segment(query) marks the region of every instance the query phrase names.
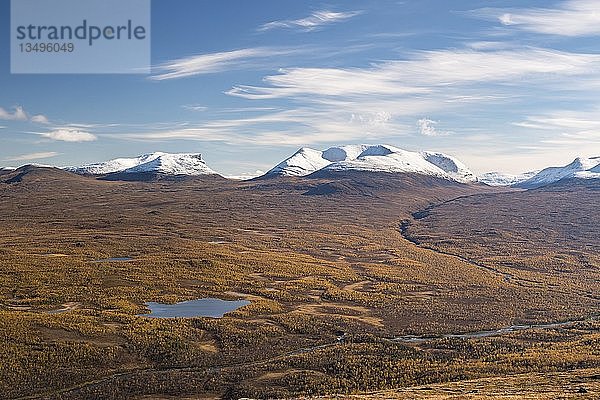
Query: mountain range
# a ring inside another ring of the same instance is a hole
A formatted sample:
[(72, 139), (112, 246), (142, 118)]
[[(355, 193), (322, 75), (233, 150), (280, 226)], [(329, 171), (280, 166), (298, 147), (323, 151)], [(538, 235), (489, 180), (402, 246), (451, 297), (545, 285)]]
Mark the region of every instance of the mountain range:
[(443, 153), (427, 152), (411, 152), (388, 145), (345, 145), (347, 146), (334, 147), (321, 151), (308, 148), (302, 148), (293, 155), (267, 172), (266, 176), (306, 176), (319, 171), (351, 171), (397, 173), (413, 173), (434, 176), (464, 183), (477, 181), (475, 174), (468, 169), (465, 165), (456, 159)]
[[(271, 169), (258, 179), (281, 177), (305, 177), (354, 172), (370, 173), (413, 174), (433, 177), (460, 183), (481, 183), (491, 186), (509, 186), (526, 189), (533, 189), (565, 180), (578, 179), (600, 179), (600, 157), (579, 157), (569, 164), (561, 167), (549, 167), (542, 170), (516, 175), (491, 172), (477, 176), (463, 163), (457, 159), (444, 153), (428, 151), (416, 152), (404, 150), (390, 145), (378, 144), (376, 145), (348, 145), (332, 147), (325, 150), (319, 150), (303, 147)], [(82, 175), (98, 176), (104, 179), (125, 180), (149, 180), (158, 177), (196, 177), (203, 176), (222, 177), (209, 167), (200, 153), (173, 153), (155, 152), (132, 158), (119, 158), (103, 162), (74, 167), (62, 167), (67, 171)], [(0, 169), (0, 174), (7, 173), (11, 169)]]

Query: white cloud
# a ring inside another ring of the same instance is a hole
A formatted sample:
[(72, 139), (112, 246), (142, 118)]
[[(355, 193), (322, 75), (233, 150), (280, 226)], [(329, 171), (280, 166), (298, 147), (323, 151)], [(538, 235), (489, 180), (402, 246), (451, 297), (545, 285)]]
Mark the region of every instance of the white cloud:
[(350, 122), (359, 124), (367, 126), (380, 126), (384, 125), (392, 120), (393, 116), (389, 112), (383, 111), (371, 113), (355, 113), (351, 114)]
[(0, 120), (21, 121), (28, 121), (36, 123), (46, 124), (50, 123), (47, 117), (40, 114), (30, 117), (28, 113), (20, 106), (14, 107), (12, 112), (0, 107)]
[(115, 138), (139, 140), (160, 140), (179, 139), (222, 142), (232, 144), (273, 145), (303, 145), (332, 142), (344, 142), (356, 140), (366, 140), (384, 137), (406, 135), (409, 127), (392, 122), (389, 114), (366, 109), (346, 110), (337, 110), (333, 108), (317, 109), (308, 107), (283, 111), (278, 111), (245, 118), (214, 120), (205, 123), (172, 128), (133, 131), (114, 134)]
[(423, 95), (438, 90), (448, 91), (449, 88), (477, 84), (505, 83), (511, 86), (517, 79), (527, 79), (530, 84), (545, 79), (553, 84), (561, 79), (579, 75), (593, 74), (600, 77), (600, 55), (572, 53), (536, 48), (510, 50), (490, 51), (476, 51), (472, 49), (428, 51), (418, 52), (411, 59), (384, 62), (367, 68), (302, 68), (284, 69), (277, 75), (267, 76), (264, 80), (267, 85), (261, 87), (253, 86), (235, 86), (227, 94), (250, 99), (267, 99), (289, 97), (302, 97), (308, 100), (320, 100), (324, 97), (340, 97), (351, 98), (381, 96)]
[(195, 104), (190, 104), (192, 105), (183, 105), (182, 108), (188, 111), (197, 111), (202, 112), (208, 110), (208, 107)]
[(38, 133), (41, 136), (50, 139), (58, 141), (73, 142), (88, 142), (97, 140), (96, 136), (88, 132), (80, 130), (75, 128), (66, 127), (64, 128), (58, 128), (51, 131), (50, 132)]
[(362, 13), (361, 11), (341, 12), (336, 12), (325, 10), (315, 12), (309, 16), (304, 18), (293, 20), (283, 20), (270, 22), (265, 24), (258, 28), (259, 31), (268, 31), (268, 30), (284, 28), (291, 29), (299, 29), (305, 31), (313, 31), (321, 28), (326, 25), (347, 20)]
[(0, 107), (0, 120), (26, 121), (28, 118), (27, 114), (22, 107), (18, 106), (13, 108), (13, 112), (8, 111), (3, 108)]
[(174, 79), (203, 74), (217, 73), (246, 67), (260, 59), (266, 59), (273, 56), (291, 54), (297, 52), (297, 50), (276, 49), (261, 47), (256, 48), (248, 48), (224, 52), (212, 53), (191, 56), (166, 62), (155, 67), (156, 74), (149, 78), (153, 80), (161, 80)]
[(223, 108), (216, 111), (219, 113), (243, 113), (272, 111), (276, 111), (278, 109), (274, 107), (238, 107), (236, 108)]
[(506, 26), (513, 26), (519, 29), (539, 33), (566, 36), (591, 36), (600, 34), (600, 2), (596, 0), (571, 0), (562, 2), (558, 8), (536, 8), (514, 9), (510, 10), (491, 8), (477, 10), (473, 13), (481, 17), (497, 19), (502, 24)]
[[(297, 107), (283, 111), (276, 108), (256, 108), (257, 114), (227, 119), (213, 119), (201, 124), (181, 124), (177, 126), (133, 127), (127, 133), (121, 129), (117, 137), (135, 140), (158, 140), (181, 139), (243, 144), (284, 145), (306, 145), (320, 143), (377, 140), (409, 135), (415, 132), (414, 121), (424, 115), (444, 115), (448, 113), (464, 112), (468, 116), (493, 104), (505, 105), (522, 101), (543, 91), (550, 94), (567, 88), (573, 92), (573, 82), (585, 79), (600, 80), (600, 55), (571, 53), (537, 48), (505, 48), (500, 46), (491, 50), (457, 49), (416, 52), (406, 59), (388, 61), (361, 68), (300, 68), (282, 69), (278, 74), (265, 77), (263, 86), (235, 86), (228, 94), (248, 99), (289, 99)], [(421, 134), (427, 136), (442, 136), (451, 133), (437, 128), (435, 120), (423, 119), (419, 126)], [(589, 87), (574, 90), (589, 91)]]
[(47, 117), (44, 115), (38, 114), (40, 115), (35, 115), (31, 117), (31, 122), (42, 124), (48, 124), (50, 123)]
[(33, 160), (44, 159), (54, 157), (60, 154), (61, 153), (53, 152), (35, 152), (37, 153), (32, 153), (20, 155), (5, 159), (5, 161), (22, 161)]
[(436, 125), (440, 122), (425, 118), (417, 120), (417, 126), (419, 129), (419, 133), (424, 136), (444, 136), (450, 134), (450, 132), (446, 131), (437, 130)]
[[(469, 49), (458, 49), (417, 52), (405, 60), (393, 60), (361, 68), (296, 68), (280, 70), (280, 74), (264, 77), (264, 86), (235, 86), (227, 94), (251, 100), (288, 99), (303, 106), (306, 116), (296, 115), (295, 121), (287, 122), (300, 126), (305, 138), (314, 141), (319, 139), (305, 136), (307, 132), (316, 136), (320, 134), (328, 138), (338, 135), (337, 142), (368, 134), (372, 137), (393, 137), (414, 132), (414, 127), (405, 125), (423, 115), (445, 113), (459, 110), (472, 114), (473, 110), (487, 107), (491, 104), (510, 104), (542, 90), (547, 93), (552, 90), (573, 89), (573, 82), (581, 78), (600, 79), (600, 55), (571, 53), (537, 48), (519, 48), (484, 51)], [(434, 120), (422, 120), (420, 134), (428, 136), (442, 136), (451, 133), (436, 129)], [(283, 139), (291, 141), (295, 137)]]

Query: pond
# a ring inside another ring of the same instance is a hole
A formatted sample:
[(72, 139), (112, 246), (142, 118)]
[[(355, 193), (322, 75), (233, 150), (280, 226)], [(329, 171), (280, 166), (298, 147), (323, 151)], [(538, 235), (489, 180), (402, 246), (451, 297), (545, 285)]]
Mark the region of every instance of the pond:
[(221, 318), (225, 314), (236, 310), (243, 306), (250, 304), (250, 301), (244, 300), (240, 300), (230, 301), (213, 298), (204, 298), (202, 299), (187, 301), (170, 305), (152, 302), (145, 303), (152, 313), (148, 314), (142, 314), (141, 316), (152, 318), (183, 318), (202, 317)]

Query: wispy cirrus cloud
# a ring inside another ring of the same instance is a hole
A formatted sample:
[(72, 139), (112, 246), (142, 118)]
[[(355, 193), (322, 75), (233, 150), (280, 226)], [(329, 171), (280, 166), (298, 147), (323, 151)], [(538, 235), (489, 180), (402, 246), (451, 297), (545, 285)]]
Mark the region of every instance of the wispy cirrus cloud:
[(37, 153), (32, 153), (19, 155), (4, 159), (6, 160), (4, 161), (24, 161), (44, 159), (51, 158), (56, 156), (60, 154), (61, 153), (55, 152), (35, 152)]
[(193, 111), (200, 112), (207, 111), (209, 107), (205, 106), (196, 104), (189, 104), (187, 105), (183, 105), (182, 108), (188, 111)]
[(238, 85), (232, 88), (228, 94), (249, 99), (268, 99), (290, 97), (301, 97), (307, 100), (320, 101), (325, 98), (342, 97), (346, 99), (353, 99), (376, 96), (386, 96), (397, 97), (405, 95), (425, 95), (442, 89), (481, 84), (492, 84), (503, 83), (511, 85), (518, 79), (529, 79), (522, 84), (529, 84), (546, 79), (549, 83), (553, 83), (579, 75), (592, 75), (600, 77), (600, 55), (572, 53), (538, 48), (521, 48), (521, 49), (490, 51), (479, 51), (471, 49), (457, 49), (416, 52), (411, 59), (390, 61), (363, 68), (302, 68), (282, 69), (279, 74), (264, 77), (265, 86)]
[(471, 113), (474, 107), (481, 109), (487, 104), (506, 104), (531, 95), (534, 90), (562, 90), (566, 87), (572, 90), (572, 81), (584, 77), (594, 80), (600, 78), (600, 55), (573, 53), (530, 47), (512, 48), (508, 45), (481, 49), (469, 48), (414, 52), (404, 59), (387, 61), (360, 68), (290, 68), (280, 70), (278, 74), (266, 76), (261, 86), (238, 85), (232, 88), (227, 94), (251, 100), (278, 100), (293, 101), (294, 108), (263, 107), (248, 108), (254, 110), (250, 118), (243, 112), (226, 119), (222, 116), (208, 115), (205, 123), (121, 131), (118, 137), (136, 140), (160, 140), (179, 139), (222, 142), (239, 144), (298, 145), (384, 138), (410, 135), (415, 132), (415, 120), (420, 119), (418, 132), (424, 137), (445, 136), (450, 132), (437, 128), (437, 118), (422, 118), (423, 114), (435, 117), (440, 113), (459, 111)]
[(373, 48), (372, 44), (353, 44), (340, 48), (331, 48), (312, 45), (289, 47), (257, 47), (212, 53), (199, 54), (172, 60), (153, 66), (153, 74), (147, 79), (159, 81), (234, 71), (264, 69), (275, 70), (298, 62), (298, 57), (302, 56), (303, 62), (310, 62), (329, 60), (340, 56), (364, 51)]
[(182, 78), (197, 75), (217, 73), (244, 68), (258, 64), (261, 60), (266, 62), (270, 57), (293, 54), (300, 51), (296, 49), (287, 49), (263, 47), (255, 47), (223, 52), (211, 53), (196, 55), (182, 58), (166, 62), (153, 68), (154, 72), (150, 79), (159, 81), (164, 80)]
[(531, 116), (527, 117), (525, 121), (516, 122), (512, 125), (535, 129), (553, 130), (557, 129), (578, 130), (582, 129), (587, 130), (600, 130), (600, 121), (591, 117), (593, 116), (574, 112), (556, 112), (551, 115)]
[(312, 13), (309, 17), (292, 20), (284, 20), (274, 21), (261, 25), (258, 29), (258, 31), (267, 31), (275, 29), (298, 29), (302, 31), (314, 31), (322, 28), (327, 25), (345, 21), (354, 17), (362, 13), (362, 11), (338, 12), (323, 10)]
[(89, 142), (97, 140), (97, 136), (93, 134), (75, 127), (59, 127), (47, 132), (33, 132), (42, 137), (53, 140), (57, 141), (72, 142)]
[(127, 132), (121, 131), (114, 138), (148, 141), (156, 141), (176, 139), (222, 142), (230, 144), (275, 145), (288, 145), (298, 146), (339, 141), (349, 141), (388, 136), (406, 135), (409, 127), (390, 122), (390, 116), (366, 109), (350, 111), (340, 111), (333, 108), (317, 109), (308, 107), (288, 110), (271, 112), (244, 118), (219, 119), (197, 124), (189, 124), (170, 128), (138, 129)]
[(506, 26), (510, 26), (522, 30), (538, 33), (565, 36), (585, 36), (600, 35), (600, 2), (596, 0), (570, 0), (561, 2), (557, 8), (528, 8), (516, 9), (486, 8), (473, 11), (473, 15), (487, 19), (495, 20)]
[(543, 143), (554, 144), (578, 144), (583, 145), (600, 144), (600, 120), (596, 117), (600, 111), (600, 107), (587, 111), (558, 110), (551, 113), (529, 116), (523, 121), (514, 122), (513, 125), (519, 127), (532, 130), (547, 131), (549, 137), (543, 140)]

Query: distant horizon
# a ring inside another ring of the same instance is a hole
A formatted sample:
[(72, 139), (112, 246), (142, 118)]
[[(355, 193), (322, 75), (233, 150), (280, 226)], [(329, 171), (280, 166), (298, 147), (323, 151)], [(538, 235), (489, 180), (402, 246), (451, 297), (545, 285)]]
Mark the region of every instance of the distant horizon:
[[(177, 152), (166, 152), (159, 150), (145, 153), (124, 155), (115, 157), (109, 159), (95, 160), (76, 165), (61, 165), (49, 163), (33, 162), (29, 162), (11, 165), (0, 165), (0, 169), (17, 169), (29, 165), (44, 167), (50, 167), (62, 169), (72, 167), (78, 167), (100, 163), (122, 158), (127, 159), (132, 159), (140, 156), (159, 153), (172, 154), (200, 154), (204, 162), (216, 172), (223, 177), (234, 179), (243, 179), (261, 176), (286, 159), (290, 157), (303, 148), (309, 148), (320, 151), (324, 151), (332, 147), (336, 147), (347, 146), (345, 145), (331, 146), (324, 148), (319, 148), (307, 146), (302, 146), (290, 153), (285, 157), (272, 163), (272, 165), (264, 170), (249, 171), (238, 174), (229, 174), (212, 167), (211, 163), (206, 158), (206, 153), (185, 151)], [(540, 171), (549, 167), (562, 167), (568, 165), (578, 158), (600, 158), (600, 156), (592, 156), (588, 157), (579, 155), (563, 163), (554, 163), (548, 164), (536, 169), (526, 171), (514, 172), (509, 172), (498, 170), (492, 170), (479, 172), (473, 169), (465, 162), (466, 167), (468, 168), (478, 176), (489, 173), (499, 173), (509, 175), (520, 175)], [(438, 152), (434, 149), (426, 149), (414, 150), (404, 149), (389, 143), (360, 143), (356, 145), (365, 145), (369, 146), (382, 145), (387, 145), (397, 147), (403, 150), (418, 152), (430, 151), (431, 152)], [(443, 153), (456, 158), (460, 161), (464, 163), (464, 161), (452, 154)]]
[[(0, 167), (36, 164), (74, 166), (155, 152), (202, 153), (210, 167), (227, 176), (249, 175), (269, 169), (301, 147), (324, 149), (338, 144), (383, 143), (412, 151), (439, 151), (458, 158), (477, 174), (491, 172), (517, 174), (570, 163), (574, 158), (600, 156), (600, 101), (597, 94), (600, 87), (600, 2), (585, 0), (525, 0), (399, 1), (395, 0), (282, 2), (269, 0), (254, 3), (153, 0), (151, 29), (152, 63), (150, 74), (10, 74), (10, 36), (7, 28), (0, 41), (4, 62), (0, 63)], [(0, 24), (10, 26), (10, 2), (0, 3)]]

